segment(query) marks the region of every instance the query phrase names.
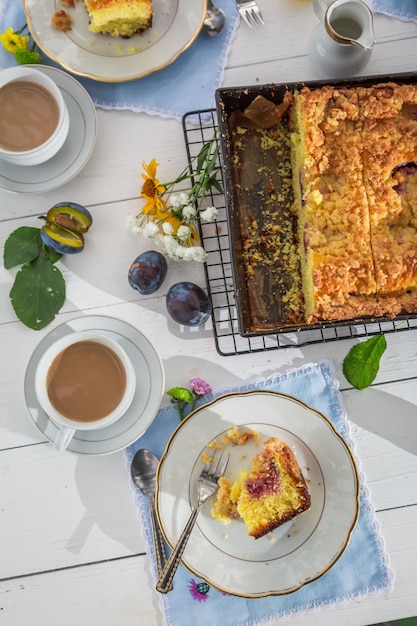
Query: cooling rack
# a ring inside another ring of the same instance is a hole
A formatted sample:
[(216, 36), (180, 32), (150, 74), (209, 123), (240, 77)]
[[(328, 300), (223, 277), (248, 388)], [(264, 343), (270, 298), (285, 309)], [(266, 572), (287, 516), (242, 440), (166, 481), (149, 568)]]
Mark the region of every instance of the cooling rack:
[[(207, 260), (205, 264), (205, 274), (208, 294), (212, 303), (212, 318), (216, 351), (223, 356), (244, 354), (323, 343), (356, 337), (365, 337), (383, 333), (399, 332), (417, 328), (417, 319), (403, 318), (377, 322), (371, 321), (358, 324), (330, 324), (324, 327), (296, 332), (284, 332), (253, 337), (242, 336), (239, 332), (237, 313), (234, 297), (226, 202), (223, 194), (213, 189), (207, 193), (208, 205), (218, 208), (218, 216), (215, 223), (204, 223), (200, 225), (200, 234), (203, 245), (207, 253)], [(194, 174), (193, 161), (205, 143), (217, 136), (217, 117), (215, 109), (189, 111), (183, 116), (182, 123), (188, 159), (190, 166), (190, 173)]]

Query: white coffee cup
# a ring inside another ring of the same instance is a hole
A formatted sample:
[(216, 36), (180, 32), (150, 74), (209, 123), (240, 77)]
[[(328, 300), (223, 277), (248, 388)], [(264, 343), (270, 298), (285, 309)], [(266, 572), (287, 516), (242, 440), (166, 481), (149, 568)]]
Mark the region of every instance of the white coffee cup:
[(132, 402), (136, 389), (136, 378), (133, 366), (123, 347), (114, 339), (99, 331), (79, 331), (60, 338), (47, 349), (40, 359), (35, 374), (35, 393), (42, 408), (58, 429), (54, 444), (55, 448), (62, 451), (66, 449), (77, 430), (89, 431), (101, 429), (111, 425), (122, 417)]
[(27, 166), (40, 164), (52, 158), (62, 147), (67, 137), (69, 130), (69, 113), (61, 91), (51, 78), (38, 69), (26, 66), (16, 66), (0, 71), (0, 158), (16, 165)]

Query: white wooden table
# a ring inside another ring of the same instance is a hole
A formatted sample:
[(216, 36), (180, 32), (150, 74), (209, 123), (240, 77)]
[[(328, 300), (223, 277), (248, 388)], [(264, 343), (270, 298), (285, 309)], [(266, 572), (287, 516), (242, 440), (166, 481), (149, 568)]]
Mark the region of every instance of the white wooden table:
[[(142, 203), (138, 200), (140, 163), (156, 157), (161, 164), (160, 177), (169, 181), (186, 165), (183, 133), (179, 122), (145, 114), (98, 110), (98, 141), (90, 162), (74, 180), (53, 192), (30, 196), (0, 191), (0, 247), (11, 232), (20, 225), (38, 226), (36, 217), (58, 201), (71, 200), (89, 207), (95, 219), (85, 251), (80, 255), (64, 257), (62, 264), (67, 286), (67, 302), (53, 323), (42, 331), (32, 331), (17, 321), (8, 299), (14, 273), (0, 269), (0, 622), (3, 626), (112, 626), (161, 625), (162, 620), (122, 452), (96, 457), (56, 452), (30, 420), (23, 393), (25, 369), (35, 347), (52, 328), (71, 318), (85, 314), (102, 314), (119, 318), (137, 327), (152, 341), (163, 361), (166, 374), (166, 388), (186, 384), (192, 376), (201, 376), (217, 389), (245, 382), (326, 356), (334, 363), (354, 432), (357, 450), (396, 578), (393, 593), (292, 619), (293, 626), (361, 626), (417, 614), (417, 330), (387, 335), (388, 345), (374, 386), (362, 392), (351, 389), (341, 372), (341, 364), (354, 339), (304, 347), (225, 357), (216, 352), (210, 327), (187, 333), (167, 319), (164, 296), (170, 285), (182, 278), (205, 285), (202, 266), (170, 263), (168, 278), (156, 296), (141, 297), (127, 285), (127, 270), (132, 260), (149, 245), (134, 236), (125, 228), (128, 213), (137, 214)], [(317, 22), (310, 4), (297, 0), (261, 0), (266, 27), (250, 30), (242, 23), (229, 56), (224, 85), (231, 86), (314, 79), (306, 53), (308, 36)], [(377, 15), (375, 19), (377, 45), (364, 75), (416, 70), (417, 24)]]

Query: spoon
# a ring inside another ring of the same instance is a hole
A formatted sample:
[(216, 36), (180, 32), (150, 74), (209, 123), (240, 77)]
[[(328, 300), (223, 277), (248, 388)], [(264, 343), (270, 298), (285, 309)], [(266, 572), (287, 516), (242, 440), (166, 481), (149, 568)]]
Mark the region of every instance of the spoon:
[(209, 36), (213, 37), (218, 35), (223, 30), (225, 23), (225, 15), (223, 11), (212, 2), (212, 0), (208, 0), (207, 5), (207, 9), (206, 16), (204, 20), (202, 30)]
[(156, 472), (158, 464), (158, 459), (153, 453), (146, 449), (139, 449), (136, 453), (132, 461), (131, 468), (131, 475), (133, 483), (140, 489), (142, 493), (148, 497), (151, 521), (158, 575), (160, 575), (167, 560), (165, 546), (163, 536), (158, 523), (155, 506), (156, 478)]

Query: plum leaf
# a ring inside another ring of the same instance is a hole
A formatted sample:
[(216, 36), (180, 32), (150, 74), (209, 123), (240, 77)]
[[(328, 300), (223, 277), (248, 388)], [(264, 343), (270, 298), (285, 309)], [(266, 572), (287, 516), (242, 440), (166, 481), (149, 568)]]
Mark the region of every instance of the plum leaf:
[(4, 248), (4, 267), (7, 269), (30, 262), (39, 256), (42, 246), (39, 229), (34, 227), (23, 226), (18, 228), (10, 234), (5, 243)]
[(343, 362), (343, 372), (347, 380), (351, 384), (357, 389), (361, 390), (371, 385), (375, 378), (378, 372), (380, 364), (380, 360), (387, 347), (386, 337), (382, 334), (378, 334), (352, 347), (346, 356)]
[(30, 262), (23, 265), (16, 275), (14, 283), (10, 293), (10, 297), (13, 308), (18, 318), (28, 327), (35, 330), (39, 330), (45, 327), (53, 320), (65, 301), (66, 288), (64, 279), (60, 270), (52, 264), (48, 255), (44, 248), (41, 248), (39, 255)]

